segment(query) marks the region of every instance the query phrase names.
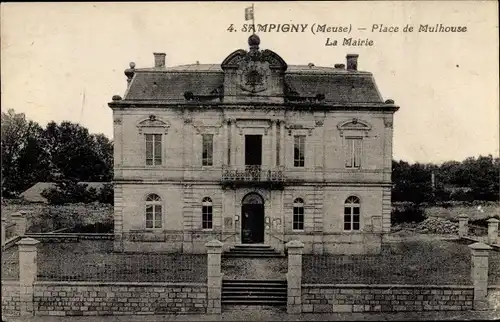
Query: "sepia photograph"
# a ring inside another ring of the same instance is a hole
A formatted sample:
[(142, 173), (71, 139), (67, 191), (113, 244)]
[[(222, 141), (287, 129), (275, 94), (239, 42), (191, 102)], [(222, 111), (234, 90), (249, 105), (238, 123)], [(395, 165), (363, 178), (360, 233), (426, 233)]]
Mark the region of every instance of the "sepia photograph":
[(497, 1), (409, 1), (104, 2), (44, 3), (1, 2), (1, 271), (2, 322), (219, 321), (347, 321), (500, 320), (500, 169), (499, 34)]

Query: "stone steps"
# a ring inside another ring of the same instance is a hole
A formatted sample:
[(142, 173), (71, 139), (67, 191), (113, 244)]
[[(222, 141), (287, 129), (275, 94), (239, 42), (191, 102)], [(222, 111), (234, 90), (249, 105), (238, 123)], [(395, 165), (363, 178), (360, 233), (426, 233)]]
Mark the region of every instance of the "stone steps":
[(236, 245), (227, 252), (223, 253), (222, 257), (229, 258), (234, 258), (238, 257), (243, 258), (266, 258), (279, 257), (283, 257), (283, 255), (275, 251), (271, 246), (267, 245), (250, 244), (248, 245), (242, 244), (244, 245)]
[(278, 306), (286, 306), (287, 302), (287, 284), (286, 280), (222, 280), (222, 306), (247, 305)]

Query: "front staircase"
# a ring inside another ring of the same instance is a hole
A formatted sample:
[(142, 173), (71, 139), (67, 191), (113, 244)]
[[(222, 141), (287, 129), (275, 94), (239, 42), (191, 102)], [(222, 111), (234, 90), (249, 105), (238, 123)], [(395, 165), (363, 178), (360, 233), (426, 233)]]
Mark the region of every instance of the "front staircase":
[(287, 302), (287, 284), (286, 280), (222, 280), (222, 299), (221, 304), (226, 307), (229, 306), (248, 306), (252, 305), (267, 306), (286, 306)]
[(248, 258), (264, 258), (281, 257), (285, 256), (274, 250), (271, 246), (267, 245), (259, 244), (242, 244), (240, 245), (236, 245), (227, 252), (223, 253), (223, 257), (228, 258), (235, 258), (239, 257)]

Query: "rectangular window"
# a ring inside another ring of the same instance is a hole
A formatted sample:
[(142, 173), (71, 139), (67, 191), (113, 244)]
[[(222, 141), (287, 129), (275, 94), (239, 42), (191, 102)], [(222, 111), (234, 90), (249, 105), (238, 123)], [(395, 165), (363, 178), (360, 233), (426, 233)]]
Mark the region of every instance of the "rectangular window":
[(202, 137), (202, 165), (205, 166), (212, 166), (213, 164), (213, 134), (203, 134)]
[(213, 224), (212, 206), (203, 206), (202, 209), (202, 228), (205, 229), (212, 229), (213, 225)]
[(145, 134), (146, 144), (146, 165), (162, 165), (162, 134)]
[(301, 135), (299, 136), (294, 136), (294, 167), (304, 167), (305, 161), (305, 136)]
[(345, 152), (346, 152), (345, 159), (345, 164), (346, 168), (360, 168), (361, 162), (362, 139), (360, 138), (346, 138), (345, 143), (346, 141)]
[(294, 207), (293, 210), (293, 230), (303, 230), (304, 228), (304, 208), (302, 207)]
[(351, 230), (355, 231), (360, 230), (360, 208), (358, 207), (346, 206), (344, 209), (344, 230)]

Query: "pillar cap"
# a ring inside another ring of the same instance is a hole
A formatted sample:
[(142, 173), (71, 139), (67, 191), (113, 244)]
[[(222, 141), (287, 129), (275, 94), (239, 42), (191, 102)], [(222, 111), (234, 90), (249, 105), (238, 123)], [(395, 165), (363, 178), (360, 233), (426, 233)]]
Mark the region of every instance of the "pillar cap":
[(488, 223), (496, 223), (500, 222), (500, 220), (497, 219), (493, 217), (487, 220)]
[(304, 245), (301, 241), (297, 240), (293, 240), (291, 241), (290, 241), (286, 244), (287, 248), (303, 248), (304, 246)]
[(35, 239), (31, 238), (27, 237), (29, 238), (24, 238), (20, 240), (20, 241), (16, 243), (16, 245), (23, 246), (34, 246), (40, 243), (41, 242)]
[(205, 247), (223, 247), (223, 243), (216, 239), (214, 239), (210, 241), (205, 244)]
[(485, 244), (480, 242), (476, 242), (476, 243), (467, 246), (473, 250), (490, 250), (493, 248)]
[(459, 214), (459, 216), (457, 217), (462, 218), (468, 218), (470, 217), (466, 214)]

